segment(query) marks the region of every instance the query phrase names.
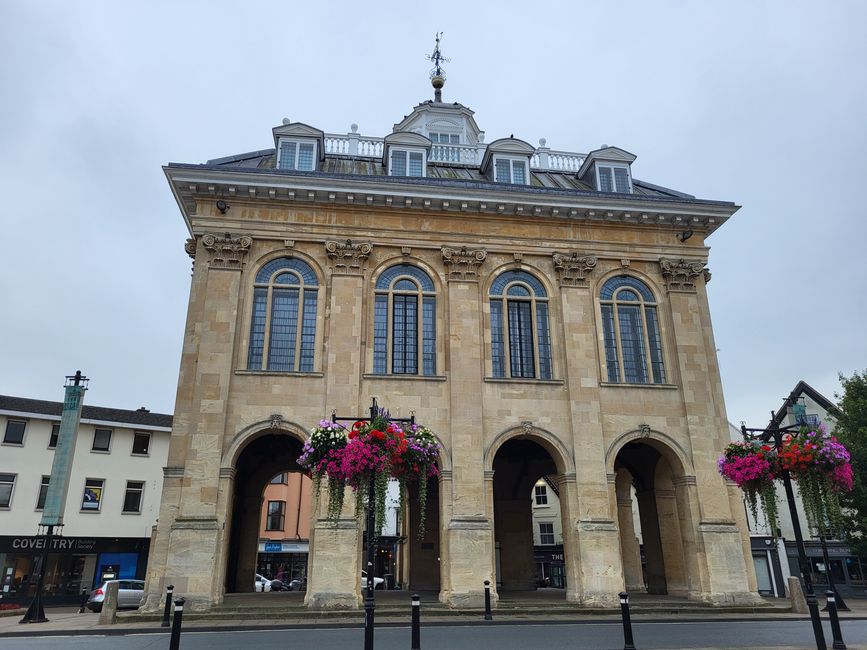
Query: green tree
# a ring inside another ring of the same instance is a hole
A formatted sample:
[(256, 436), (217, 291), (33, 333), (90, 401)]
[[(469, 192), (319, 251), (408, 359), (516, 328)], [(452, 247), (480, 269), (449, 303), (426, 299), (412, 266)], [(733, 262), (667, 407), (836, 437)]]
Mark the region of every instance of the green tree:
[(851, 377), (845, 377), (841, 372), (840, 379), (843, 389), (842, 394), (834, 394), (838, 402), (837, 424), (835, 433), (838, 438), (850, 451), (854, 477), (854, 486), (852, 491), (844, 497), (843, 504), (848, 513), (846, 521), (850, 547), (859, 557), (867, 557), (867, 369), (860, 374), (855, 371)]

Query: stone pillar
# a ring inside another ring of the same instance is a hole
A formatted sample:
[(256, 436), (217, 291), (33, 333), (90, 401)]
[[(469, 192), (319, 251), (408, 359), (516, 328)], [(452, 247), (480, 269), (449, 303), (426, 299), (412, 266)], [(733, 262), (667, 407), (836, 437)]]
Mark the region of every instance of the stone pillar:
[(675, 490), (671, 488), (662, 488), (656, 487), (655, 496), (661, 546), (665, 570), (666, 587), (668, 595), (687, 597), (689, 591), (686, 576), (686, 569), (683, 552), (680, 527), (680, 522), (678, 517)]
[(651, 594), (663, 594), (667, 593), (665, 566), (660, 535), (660, 528), (654, 492), (646, 489), (637, 492), (637, 496), (644, 549), (647, 580), (647, 591)]
[(643, 576), (641, 561), (640, 545), (635, 531), (634, 522), (631, 476), (628, 471), (620, 469), (616, 474), (616, 499), (625, 585), (626, 591), (630, 593), (642, 593), (646, 591)]
[(449, 336), (447, 351), (450, 396), (449, 424), (453, 463), (451, 495), (442, 497), (451, 500), (450, 520), (443, 522), (444, 528), (441, 543), (446, 550), (449, 589), (440, 596), (454, 607), (483, 607), (485, 579), (492, 581), (492, 596), (495, 600), (494, 543), (492, 525), (493, 513), (485, 492), (493, 486), (485, 481), (483, 435), (478, 431), (483, 413), (482, 401), (484, 368), (482, 329), (480, 321), (482, 308), (477, 272), (486, 256), (485, 250), (453, 249), (443, 247), (442, 252), (447, 275)]
[[(258, 536), (254, 537), (248, 534), (242, 534), (239, 538), (239, 543), (237, 555), (237, 564), (235, 568), (235, 591), (243, 593), (254, 591), (253, 578), (249, 569), (250, 565), (255, 567), (258, 550)], [(235, 500), (235, 508), (239, 508), (240, 512), (235, 512), (235, 518), (242, 531), (259, 530), (261, 523), (262, 497), (257, 495), (248, 495)]]
[[(326, 406), (342, 414), (354, 415), (363, 413), (368, 404), (361, 404), (360, 383), (364, 365), (362, 340), (366, 287), (365, 265), (374, 245), (368, 242), (348, 242), (327, 241), (324, 249), (329, 258), (329, 297), (325, 357), (326, 379)], [(326, 519), (327, 486), (323, 485), (311, 532), (308, 583), (305, 603), (311, 608), (335, 608), (358, 607), (361, 602), (360, 584), (362, 536), (354, 514), (354, 493), (346, 488), (344, 510), (336, 524)]]
[[(595, 257), (574, 253), (570, 255), (553, 254), (553, 264), (559, 280), (564, 341), (564, 372), (570, 405), (572, 428), (572, 445), (577, 457), (570, 459), (575, 468), (577, 493), (580, 500), (580, 509), (573, 510), (572, 520), (563, 520), (565, 557), (577, 557), (580, 565), (576, 592), (567, 591), (567, 597), (588, 606), (615, 606), (624, 584), (616, 512), (612, 510), (605, 461), (605, 452), (602, 425), (594, 302), (587, 279), (597, 264)], [(570, 528), (569, 543), (575, 548), (566, 550), (566, 528)]]
[(495, 515), (496, 540), (500, 546), (502, 574), (498, 578), (503, 585), (499, 588), (505, 591), (523, 591), (535, 589), (535, 565), (533, 559), (533, 538), (531, 506), (530, 500), (526, 498), (518, 500), (498, 499)]
[(700, 598), (713, 603), (757, 603), (758, 595), (750, 591), (740, 532), (735, 523), (724, 481), (717, 471), (716, 462), (728, 437), (728, 429), (705, 286), (710, 276), (702, 261), (673, 260), (661, 258), (660, 268), (667, 287), (676, 347), (674, 353), (695, 470), (698, 501), (697, 539), (704, 562), (708, 581)]

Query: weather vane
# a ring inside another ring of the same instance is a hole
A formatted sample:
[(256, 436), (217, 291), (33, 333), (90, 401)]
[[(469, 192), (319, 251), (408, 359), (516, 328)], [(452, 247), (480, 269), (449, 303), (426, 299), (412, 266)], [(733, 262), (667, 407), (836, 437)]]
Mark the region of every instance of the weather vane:
[(435, 47), (431, 55), (425, 57), (436, 65), (430, 72), (431, 82), (435, 90), (435, 101), (441, 102), (441, 90), (444, 84), (445, 80), (444, 70), (442, 68), (442, 62), (450, 62), (449, 58), (442, 56), (440, 49), (440, 42), (443, 32), (436, 33)]

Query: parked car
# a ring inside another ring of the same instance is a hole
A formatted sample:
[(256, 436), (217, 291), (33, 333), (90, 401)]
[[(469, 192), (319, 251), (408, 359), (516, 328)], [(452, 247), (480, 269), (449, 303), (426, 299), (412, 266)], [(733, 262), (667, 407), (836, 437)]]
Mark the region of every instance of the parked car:
[(96, 612), (100, 612), (102, 608), (109, 583), (118, 583), (118, 609), (137, 609), (139, 606), (144, 595), (144, 581), (140, 580), (115, 580), (111, 581), (107, 581), (91, 592), (85, 606), (92, 611)]
[(255, 592), (266, 592), (271, 591), (272, 585), (272, 581), (259, 574), (255, 574), (254, 584)]
[[(381, 586), (384, 582), (384, 578), (373, 576), (373, 589), (381, 589)], [(367, 587), (367, 575), (366, 571), (362, 571), (361, 586), (362, 590), (365, 590)]]

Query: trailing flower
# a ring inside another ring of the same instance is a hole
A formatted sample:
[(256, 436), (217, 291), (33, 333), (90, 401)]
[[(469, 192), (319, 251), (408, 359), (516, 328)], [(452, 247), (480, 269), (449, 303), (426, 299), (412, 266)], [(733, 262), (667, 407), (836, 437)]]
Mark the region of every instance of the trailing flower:
[(754, 519), (758, 522), (758, 504), (761, 502), (772, 537), (775, 537), (779, 523), (776, 493), (774, 481), (777, 477), (779, 465), (777, 456), (771, 446), (749, 441), (731, 443), (725, 448), (723, 456), (718, 460), (718, 468), (721, 475), (737, 484), (744, 492), (746, 500)]
[[(406, 431), (396, 422), (392, 422), (388, 411), (380, 410), (372, 420), (356, 421), (349, 429), (328, 420), (322, 420), (312, 431), (297, 462), (312, 474), (317, 495), (322, 478), (327, 477), (329, 490), (327, 517), (335, 523), (341, 513), (345, 486), (351, 487), (356, 492), (356, 516), (361, 517), (366, 508), (374, 508), (375, 531), (381, 530), (385, 517), (387, 488), (390, 478), (398, 478), (401, 483), (401, 502), (404, 498), (406, 481), (419, 480), (419, 503), (421, 516), (420, 535), (424, 530), (427, 478), (437, 473), (435, 464), (439, 454), (439, 446), (432, 432), (424, 427), (413, 425)], [(372, 480), (374, 486), (373, 503), (369, 502), (368, 488)]]
[(840, 494), (852, 490), (853, 474), (848, 450), (821, 424), (817, 427), (802, 427), (798, 433), (785, 438), (779, 454), (781, 468), (788, 471), (797, 483), (809, 523), (823, 531), (828, 524), (838, 531), (842, 523)]

